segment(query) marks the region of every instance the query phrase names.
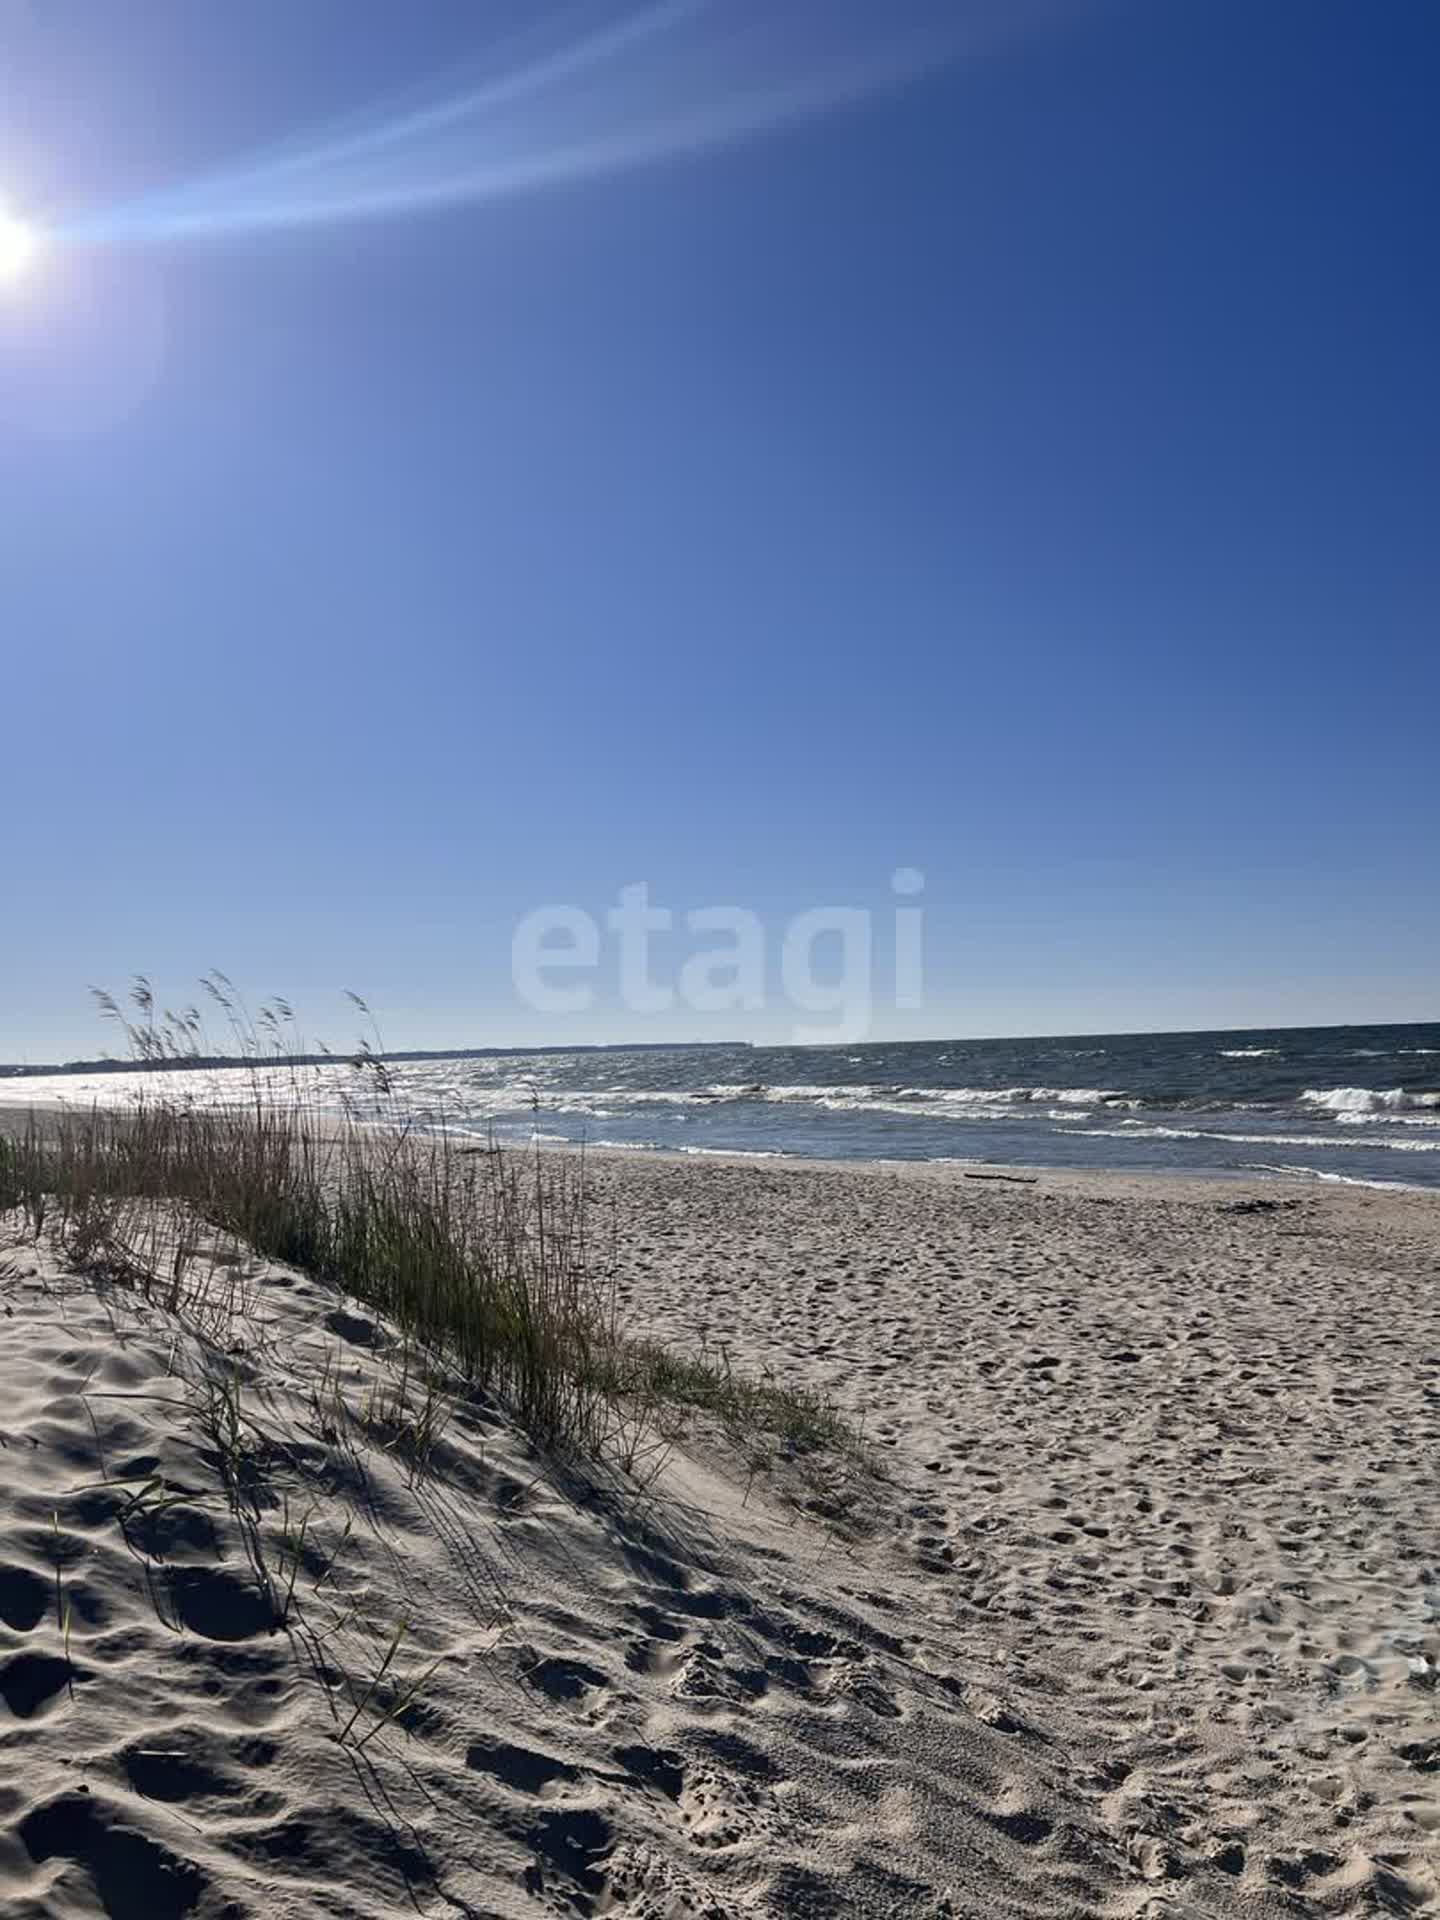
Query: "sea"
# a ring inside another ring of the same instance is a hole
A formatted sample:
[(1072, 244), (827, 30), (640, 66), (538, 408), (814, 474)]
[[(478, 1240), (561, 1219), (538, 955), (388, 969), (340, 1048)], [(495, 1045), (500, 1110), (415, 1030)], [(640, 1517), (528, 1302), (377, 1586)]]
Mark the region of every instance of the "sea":
[(257, 1090), (386, 1123), (504, 1142), (565, 1141), (626, 1150), (850, 1160), (900, 1159), (1011, 1167), (1161, 1170), (1220, 1176), (1271, 1175), (1373, 1186), (1440, 1187), (1440, 1023), (1427, 1024), (855, 1044), (835, 1047), (706, 1046), (424, 1058), (390, 1064), (383, 1094), (374, 1075), (343, 1064), (0, 1078), (0, 1101), (120, 1105), (143, 1095), (216, 1106), (251, 1101)]

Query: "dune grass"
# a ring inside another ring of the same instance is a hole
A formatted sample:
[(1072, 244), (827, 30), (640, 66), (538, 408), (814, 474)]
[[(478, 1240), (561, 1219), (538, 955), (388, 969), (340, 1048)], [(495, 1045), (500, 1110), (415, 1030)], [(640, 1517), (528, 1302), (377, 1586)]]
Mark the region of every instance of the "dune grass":
[[(615, 1281), (624, 1250), (621, 1222), (601, 1219), (588, 1184), (585, 1156), (459, 1144), (445, 1132), (417, 1134), (385, 1063), (383, 1040), (368, 1004), (347, 993), (366, 1035), (346, 1056), (304, 1042), (291, 1004), (278, 997), (252, 1014), (228, 976), (216, 970), (200, 981), (200, 1002), (220, 1024), (228, 1052), (252, 1068), (241, 1106), (170, 1097), (164, 1070), (154, 1074), (155, 1096), (120, 1108), (0, 1119), (0, 1215), (19, 1210), (36, 1240), (48, 1230), (77, 1265), (164, 1291), (169, 1304), (236, 1311), (233, 1274), (193, 1271), (185, 1214), (270, 1259), (316, 1276), (381, 1314), (405, 1340), (469, 1386), (496, 1394), (539, 1442), (615, 1457), (630, 1470), (673, 1437), (677, 1413), (712, 1419), (754, 1458), (756, 1440), (773, 1441), (790, 1454), (864, 1453), (859, 1435), (821, 1394), (736, 1371), (725, 1348), (683, 1353), (617, 1325)], [(216, 1056), (219, 1044), (199, 1006), (163, 1010), (147, 977), (137, 974), (126, 997), (92, 988), (101, 1016), (120, 1030), (128, 1056), (140, 1069), (180, 1069)], [(342, 1120), (320, 1106), (312, 1071), (297, 1063), (319, 1054), (339, 1071)], [(157, 1234), (157, 1208), (168, 1209), (171, 1228)]]
[[(146, 1075), (143, 1098), (127, 1107), (0, 1112), (0, 1292), (29, 1270), (2, 1257), (31, 1243), (62, 1259), (34, 1263), (45, 1291), (67, 1272), (103, 1289), (113, 1325), (144, 1325), (169, 1340), (161, 1407), (180, 1422), (198, 1471), (168, 1480), (151, 1457), (106, 1463), (101, 1426), (82, 1386), (103, 1492), (163, 1626), (185, 1632), (184, 1568), (166, 1567), (167, 1519), (220, 1493), (262, 1626), (285, 1635), (323, 1688), (334, 1740), (367, 1770), (394, 1732), (409, 1735), (444, 1659), (423, 1660), (411, 1596), (356, 1579), (348, 1550), (369, 1519), (366, 1490), (379, 1454), (397, 1467), (431, 1516), (443, 1510), (445, 1477), (455, 1462), (447, 1433), (516, 1422), (546, 1455), (559, 1483), (584, 1496), (634, 1495), (653, 1483), (674, 1442), (687, 1432), (726, 1441), (753, 1477), (784, 1457), (801, 1463), (775, 1490), (843, 1528), (873, 1465), (858, 1436), (822, 1396), (736, 1370), (725, 1348), (683, 1353), (620, 1326), (616, 1301), (625, 1248), (621, 1218), (597, 1206), (584, 1153), (548, 1153), (416, 1129), (386, 1069), (378, 1036), (335, 1072), (306, 1066), (286, 1007), (280, 1002), (257, 1025), (231, 1023), (251, 1076)], [(213, 1050), (198, 1013), (159, 1014), (145, 981), (132, 994), (135, 1020), (102, 995), (141, 1069), (193, 1066)], [(346, 1313), (321, 1315), (335, 1340), (273, 1345), (277, 1303), (261, 1261), (301, 1270), (384, 1322), (383, 1334)], [(55, 1634), (69, 1664), (73, 1611), (56, 1510)], [(350, 1337), (376, 1347), (367, 1383), (340, 1353)], [(507, 1618), (504, 1582), (494, 1573), (495, 1624)], [(229, 983), (214, 975), (212, 1001), (230, 1008)]]
[(24, 1116), (0, 1143), (0, 1213), (18, 1213), (31, 1236), (49, 1235), (77, 1265), (156, 1290), (173, 1307), (213, 1299), (234, 1278), (194, 1272), (183, 1226), (155, 1237), (157, 1203), (174, 1223), (187, 1215), (265, 1257), (315, 1276), (377, 1312), (407, 1341), (464, 1383), (495, 1394), (538, 1441), (635, 1463), (668, 1435), (669, 1417), (684, 1409), (710, 1417), (736, 1437), (768, 1436), (791, 1453), (856, 1447), (850, 1427), (821, 1396), (736, 1372), (723, 1353), (679, 1354), (658, 1341), (628, 1337), (617, 1324), (614, 1281), (622, 1248), (616, 1221), (599, 1226), (582, 1156), (456, 1147), (451, 1141), (330, 1120), (302, 1106), (258, 1100), (237, 1111), (157, 1100), (125, 1109)]

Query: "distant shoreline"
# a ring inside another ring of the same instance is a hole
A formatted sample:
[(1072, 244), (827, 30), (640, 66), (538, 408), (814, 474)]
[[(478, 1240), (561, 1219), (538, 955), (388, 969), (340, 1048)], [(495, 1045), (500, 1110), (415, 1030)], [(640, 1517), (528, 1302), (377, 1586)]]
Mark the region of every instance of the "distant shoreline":
[[(1095, 1030), (1030, 1034), (934, 1035), (893, 1040), (871, 1039), (845, 1044), (869, 1048), (929, 1048), (1043, 1047), (1077, 1042), (1206, 1040), (1211, 1038), (1360, 1033), (1376, 1035), (1439, 1026), (1440, 1021), (1328, 1021), (1298, 1026), (1248, 1025), (1175, 1029)], [(841, 1048), (841, 1042), (730, 1039), (690, 1040), (578, 1042), (520, 1045), (366, 1051), (368, 1060), (388, 1064), (504, 1058), (731, 1051), (820, 1053)], [(355, 1057), (351, 1049), (314, 1052), (195, 1056), (142, 1060), (106, 1056), (54, 1064), (0, 1063), (0, 1079), (120, 1073), (322, 1066), (347, 1063)]]
[[(355, 1056), (342, 1051), (311, 1053), (180, 1057), (156, 1060), (106, 1058), (73, 1061), (58, 1065), (0, 1064), (0, 1079), (57, 1077), (115, 1073), (165, 1073), (254, 1068), (275, 1069), (346, 1064)], [(444, 1060), (459, 1060), (588, 1054), (687, 1052), (705, 1050), (725, 1051), (754, 1046), (748, 1041), (672, 1041), (557, 1044), (526, 1046), (401, 1050), (369, 1053), (366, 1059), (384, 1064), (401, 1064)]]

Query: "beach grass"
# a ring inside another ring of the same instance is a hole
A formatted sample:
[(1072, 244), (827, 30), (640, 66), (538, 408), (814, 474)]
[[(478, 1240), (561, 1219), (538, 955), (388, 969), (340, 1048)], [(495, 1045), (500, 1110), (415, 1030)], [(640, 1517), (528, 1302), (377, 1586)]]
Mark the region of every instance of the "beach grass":
[[(259, 1098), (229, 1111), (160, 1098), (124, 1108), (21, 1115), (0, 1139), (0, 1213), (17, 1213), (29, 1235), (58, 1243), (75, 1266), (157, 1292), (167, 1306), (231, 1316), (246, 1309), (234, 1266), (216, 1266), (187, 1220), (326, 1283), (380, 1315), (417, 1355), (417, 1372), (495, 1395), (538, 1442), (614, 1459), (632, 1471), (674, 1437), (676, 1416), (701, 1415), (747, 1446), (762, 1437), (790, 1455), (861, 1450), (860, 1438), (822, 1395), (734, 1369), (724, 1348), (679, 1353), (649, 1333), (637, 1338), (619, 1325), (616, 1281), (623, 1249), (621, 1224), (601, 1214), (590, 1190), (584, 1156), (469, 1144), (335, 1119), (303, 1104)], [(430, 1386), (418, 1397), (417, 1445), (437, 1418)]]

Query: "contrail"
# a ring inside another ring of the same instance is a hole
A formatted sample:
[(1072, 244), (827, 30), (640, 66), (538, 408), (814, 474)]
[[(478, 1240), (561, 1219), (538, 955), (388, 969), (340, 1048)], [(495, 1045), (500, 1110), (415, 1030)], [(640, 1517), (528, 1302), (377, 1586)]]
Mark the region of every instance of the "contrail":
[(763, 8), (729, 0), (664, 0), (593, 25), (541, 51), (507, 66), (492, 55), (489, 75), (473, 85), (263, 150), (208, 174), (63, 220), (49, 229), (50, 239), (72, 246), (133, 246), (396, 216), (414, 210), (492, 201), (558, 184), (592, 179), (771, 132), (900, 86), (1034, 23), (1037, 9), (1019, 0), (952, 1), (943, 9), (914, 0), (859, 7), (836, 0), (771, 0)]

